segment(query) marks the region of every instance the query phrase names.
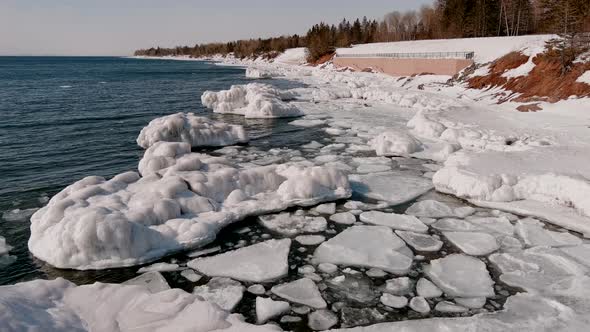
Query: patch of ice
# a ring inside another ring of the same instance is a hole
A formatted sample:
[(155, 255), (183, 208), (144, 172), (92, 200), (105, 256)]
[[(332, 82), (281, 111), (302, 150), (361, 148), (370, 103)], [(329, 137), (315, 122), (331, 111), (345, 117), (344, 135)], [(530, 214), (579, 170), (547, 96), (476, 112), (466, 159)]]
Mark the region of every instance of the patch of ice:
[(528, 246), (551, 246), (555, 247), (566, 246), (574, 246), (582, 244), (582, 240), (579, 238), (567, 232), (557, 232), (544, 229), (542, 223), (532, 218), (528, 218), (517, 221), (515, 229), (516, 229), (516, 233), (524, 242)]
[(311, 307), (317, 309), (321, 309), (326, 308), (327, 305), (316, 285), (310, 278), (303, 278), (295, 281), (274, 286), (271, 288), (271, 292), (276, 295), (289, 301)]
[(426, 234), (404, 231), (396, 231), (396, 234), (400, 236), (406, 243), (417, 251), (422, 252), (436, 252), (442, 248), (443, 242), (431, 236)]
[(176, 264), (161, 262), (163, 263), (157, 263), (147, 266), (141, 268), (136, 272), (139, 273), (143, 273), (156, 271), (161, 272), (174, 271), (178, 271), (180, 268), (178, 264)]
[(294, 240), (303, 245), (310, 246), (318, 245), (319, 244), (325, 241), (325, 237), (322, 235), (301, 235), (294, 238), (296, 239)]
[(444, 293), (452, 297), (490, 297), (494, 296), (493, 281), (484, 263), (478, 259), (461, 254), (452, 254), (436, 260), (432, 260), (429, 265), (425, 267), (424, 272)]
[(315, 233), (324, 231), (327, 226), (326, 218), (309, 216), (297, 215), (287, 212), (278, 214), (261, 216), (257, 219), (259, 219), (261, 225), (270, 230), (286, 236), (292, 236), (303, 233)]
[(339, 224), (350, 225), (354, 224), (356, 221), (356, 216), (349, 212), (340, 212), (342, 213), (337, 213), (329, 217), (329, 220)]
[(363, 197), (387, 202), (393, 205), (397, 205), (405, 203), (412, 200), (421, 195), (427, 192), (433, 188), (432, 183), (430, 180), (420, 176), (413, 175), (413, 173), (400, 171), (389, 172), (363, 175), (349, 175), (350, 184), (354, 193)]
[(313, 312), (309, 314), (308, 319), (308, 325), (311, 329), (319, 331), (327, 330), (332, 327), (338, 323), (338, 319), (336, 315), (332, 311), (323, 309), (319, 310)]
[(576, 82), (580, 83), (584, 83), (588, 85), (590, 85), (590, 70), (586, 70), (584, 73), (579, 76), (576, 80)]
[(405, 295), (411, 292), (411, 280), (407, 277), (398, 277), (400, 278), (395, 278), (387, 280), (385, 287), (384, 292), (389, 293), (400, 296)]
[(425, 278), (420, 278), (417, 283), (416, 285), (416, 289), (418, 296), (425, 298), (432, 298), (441, 297), (443, 294), (442, 290), (441, 290), (429, 280)]
[(467, 308), (474, 309), (478, 309), (482, 308), (485, 304), (486, 302), (486, 298), (484, 297), (477, 297), (473, 298), (456, 298), (454, 299), (457, 304)]
[(336, 211), (336, 204), (334, 203), (327, 203), (316, 206), (314, 209), (317, 212), (321, 214), (334, 214)]
[(179, 274), (188, 280), (194, 283), (199, 281), (202, 277), (201, 275), (197, 274), (194, 270), (190, 269), (186, 269), (184, 270)]
[(443, 232), (443, 235), (454, 245), (466, 254), (474, 256), (485, 256), (499, 249), (500, 247), (497, 242), (495, 237), (487, 233), (473, 232)]
[(413, 215), (419, 217), (437, 218), (454, 217), (455, 213), (449, 206), (441, 202), (433, 200), (423, 200), (413, 204), (406, 210), (405, 214)]
[(428, 226), (424, 225), (419, 219), (413, 216), (393, 213), (386, 213), (379, 211), (367, 211), (369, 212), (364, 212), (359, 216), (360, 220), (366, 223), (390, 227), (395, 230), (410, 231), (420, 233), (424, 233), (428, 231)]
[(448, 301), (442, 301), (438, 303), (437, 303), (434, 309), (434, 310), (445, 313), (461, 313), (466, 312), (469, 310), (468, 309), (462, 306), (460, 306)]
[(228, 311), (232, 311), (242, 299), (245, 288), (237, 281), (227, 278), (222, 278), (214, 277), (205, 285), (194, 287), (193, 293), (212, 303), (214, 303), (224, 310)]
[(124, 285), (135, 285), (145, 287), (148, 291), (152, 293), (156, 293), (167, 290), (171, 289), (165, 278), (159, 272), (155, 271), (156, 272), (149, 272), (141, 275), (132, 279), (126, 281), (121, 284)]
[(408, 299), (406, 297), (402, 296), (396, 296), (391, 294), (385, 293), (380, 297), (380, 302), (384, 305), (394, 308), (398, 309), (406, 307), (408, 303)]
[(424, 297), (418, 296), (412, 298), (409, 303), (410, 308), (415, 311), (420, 313), (425, 314), (429, 313), (431, 310), (429, 303), (426, 301)]
[(280, 240), (270, 240), (211, 257), (198, 258), (186, 264), (196, 270), (209, 276), (227, 277), (242, 281), (251, 282), (263, 282), (275, 280), (288, 274), (288, 264), (287, 259), (291, 243), (291, 239), (282, 239)]
[(378, 156), (408, 156), (413, 153), (418, 152), (422, 150), (422, 143), (414, 137), (408, 133), (394, 130), (388, 130), (378, 135), (371, 141), (371, 145)]
[(288, 302), (280, 301), (275, 301), (269, 298), (257, 297), (256, 298), (255, 306), (257, 321), (258, 324), (262, 324), (271, 319), (281, 315), (290, 311), (290, 305)]
[(365, 267), (375, 267), (394, 274), (402, 275), (408, 272), (412, 263), (412, 258), (407, 256), (402, 252), (404, 248), (409, 250), (401, 239), (395, 235), (390, 228), (382, 226), (352, 226), (320, 245), (314, 252), (313, 259), (314, 264), (325, 263)]

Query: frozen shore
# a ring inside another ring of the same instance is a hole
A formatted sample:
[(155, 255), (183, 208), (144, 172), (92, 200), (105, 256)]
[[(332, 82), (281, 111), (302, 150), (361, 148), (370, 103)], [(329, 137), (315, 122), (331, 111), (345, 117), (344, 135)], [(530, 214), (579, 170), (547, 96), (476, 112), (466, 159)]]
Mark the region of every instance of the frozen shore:
[[(297, 206), (297, 210), (259, 217), (259, 223), (235, 230), (242, 240), (224, 248), (208, 247), (188, 254), (189, 260), (157, 263), (145, 269), (148, 273), (128, 282), (139, 286), (99, 284), (76, 286), (64, 280), (34, 281), (0, 288), (0, 327), (15, 330), (44, 326), (49, 330), (181, 330), (189, 326), (200, 331), (273, 331), (305, 325), (314, 330), (336, 329), (349, 332), (408, 331), (580, 331), (590, 326), (590, 242), (584, 237), (590, 233), (590, 174), (588, 130), (590, 100), (573, 98), (553, 104), (544, 103), (542, 113), (516, 113), (517, 102), (498, 103), (490, 91), (469, 90), (459, 84), (446, 85), (447, 77), (425, 75), (400, 79), (377, 74), (340, 71), (328, 65), (318, 68), (301, 65), (300, 50), (280, 62), (219, 60), (248, 67), (247, 75), (263, 82), (202, 95), (204, 104), (216, 112), (267, 117), (305, 115), (291, 123), (296, 126), (321, 128), (328, 138), (310, 142), (297, 149), (258, 150), (241, 146), (228, 146), (215, 151), (221, 157), (191, 152), (191, 147), (244, 143), (248, 137), (240, 128), (181, 116), (153, 121), (137, 141), (147, 149), (139, 165), (139, 173), (125, 173), (109, 180), (90, 176), (66, 188), (33, 216), (31, 252), (55, 266), (74, 268), (100, 268), (144, 263), (171, 252), (207, 245), (223, 227), (246, 216), (266, 214)], [(176, 273), (192, 281), (193, 294), (170, 287), (159, 273)], [(282, 77), (304, 83), (303, 87), (280, 92), (264, 84), (264, 78)], [(258, 318), (247, 322), (232, 312), (249, 296)], [(97, 298), (97, 303), (87, 303), (88, 298)]]

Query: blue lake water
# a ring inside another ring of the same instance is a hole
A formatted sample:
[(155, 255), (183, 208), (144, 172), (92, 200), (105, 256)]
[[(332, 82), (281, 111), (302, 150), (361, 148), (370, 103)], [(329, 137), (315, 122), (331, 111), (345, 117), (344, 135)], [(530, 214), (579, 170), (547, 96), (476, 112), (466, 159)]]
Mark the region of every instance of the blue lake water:
[[(124, 171), (135, 169), (143, 151), (135, 142), (138, 133), (152, 118), (178, 112), (195, 112), (228, 122), (244, 125), (254, 139), (250, 144), (266, 149), (274, 147), (293, 147), (309, 141), (319, 133), (289, 125), (289, 119), (271, 120), (246, 120), (239, 116), (213, 114), (201, 105), (200, 96), (206, 90), (228, 89), (232, 84), (245, 84), (253, 81), (245, 78), (243, 68), (219, 66), (204, 62), (188, 61), (145, 60), (110, 57), (0, 57), (0, 233), (14, 249), (10, 253), (17, 258), (16, 262), (0, 269), (0, 285), (38, 278), (68, 276), (66, 271), (55, 270), (31, 256), (27, 248), (29, 233), (29, 217), (24, 210), (42, 207), (47, 199), (71, 183), (90, 175), (109, 177)], [(297, 87), (296, 83), (283, 80), (264, 81), (280, 88)], [(85, 275), (85, 281), (91, 282), (93, 277)]]

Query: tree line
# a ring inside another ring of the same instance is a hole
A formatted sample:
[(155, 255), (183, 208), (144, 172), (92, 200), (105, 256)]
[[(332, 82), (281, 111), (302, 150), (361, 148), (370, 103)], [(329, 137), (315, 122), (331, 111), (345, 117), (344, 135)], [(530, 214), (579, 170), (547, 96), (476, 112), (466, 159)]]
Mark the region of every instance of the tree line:
[(231, 53), (240, 58), (261, 56), (272, 57), (289, 48), (308, 47), (309, 61), (315, 61), (325, 55), (332, 53), (336, 47), (348, 47), (354, 44), (428, 39), (503, 36), (514, 36), (539, 33), (557, 33), (570, 36), (583, 31), (590, 31), (590, 0), (437, 0), (431, 5), (424, 5), (418, 10), (388, 12), (382, 20), (370, 20), (365, 17), (351, 21), (344, 19), (338, 25), (322, 23), (316, 24), (309, 29), (305, 36), (293, 35), (262, 39), (241, 40), (224, 43), (197, 44), (192, 47), (180, 46), (173, 48), (154, 48), (136, 50), (134, 55), (152, 56), (185, 55), (195, 57), (206, 57), (218, 54), (225, 55)]

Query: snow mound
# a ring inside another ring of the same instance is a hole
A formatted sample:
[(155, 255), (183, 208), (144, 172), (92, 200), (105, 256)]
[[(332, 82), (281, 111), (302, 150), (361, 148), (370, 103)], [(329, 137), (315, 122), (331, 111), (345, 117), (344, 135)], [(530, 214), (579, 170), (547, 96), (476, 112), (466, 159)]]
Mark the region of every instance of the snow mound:
[(406, 256), (408, 250), (411, 252), (400, 238), (394, 234), (391, 228), (383, 226), (352, 226), (327, 241), (322, 243), (315, 251), (313, 257), (314, 264), (326, 263), (373, 268), (378, 268), (391, 273), (401, 275), (406, 274), (409, 270), (411, 266), (413, 257)]
[(0, 331), (111, 331), (115, 332), (130, 331), (184, 331), (189, 325), (192, 331), (222, 331), (227, 332), (250, 331), (276, 331), (281, 329), (268, 325), (258, 326), (245, 323), (240, 315), (232, 315), (200, 297), (178, 289), (170, 289), (152, 295), (145, 287), (97, 283), (90, 285), (77, 286), (63, 279), (59, 278), (51, 281), (38, 280), (0, 287)]
[(224, 90), (217, 92), (205, 91), (201, 97), (201, 100), (204, 106), (211, 109), (216, 113), (226, 113), (242, 115), (248, 118), (270, 118), (295, 117), (304, 115), (303, 112), (293, 105), (284, 101), (292, 96), (291, 95), (280, 91), (270, 85), (257, 83), (252, 83), (245, 85), (234, 85), (228, 90)]
[(224, 158), (191, 153), (189, 143), (158, 142), (147, 150), (139, 168), (144, 177), (134, 172), (122, 173), (109, 180), (95, 176), (87, 177), (67, 187), (51, 199), (48, 204), (32, 216), (29, 248), (35, 256), (59, 268), (94, 269), (141, 264), (154, 260), (169, 253), (202, 246), (212, 241), (221, 228), (244, 217), (280, 211), (295, 205), (307, 206), (351, 196), (348, 180), (344, 172), (328, 167), (306, 167), (294, 164), (286, 164), (247, 168), (237, 168)]
[(288, 264), (287, 260), (291, 242), (290, 238), (280, 240), (270, 240), (211, 257), (202, 258), (198, 258), (188, 263), (189, 267), (209, 276), (223, 277), (227, 277), (242, 281), (253, 282), (264, 282), (274, 280), (287, 275), (288, 269)]
[(274, 59), (274, 62), (279, 63), (286, 64), (301, 65), (307, 63), (307, 48), (303, 47), (295, 48), (287, 49), (281, 54)]
[(408, 156), (413, 153), (418, 152), (422, 150), (422, 146), (421, 142), (411, 135), (405, 132), (389, 130), (380, 134), (371, 141), (371, 146), (375, 149), (377, 156)]
[(586, 71), (576, 79), (576, 82), (580, 83), (584, 83), (590, 85), (590, 70), (588, 70)]
[(221, 122), (217, 122), (204, 117), (199, 117), (192, 113), (178, 113), (154, 119), (145, 127), (141, 131), (137, 139), (137, 144), (143, 148), (146, 149), (161, 141), (172, 142), (184, 142), (189, 143), (192, 147), (203, 146), (219, 146), (232, 145), (238, 143), (244, 143), (248, 141), (248, 136), (243, 127), (239, 125), (231, 125)]

